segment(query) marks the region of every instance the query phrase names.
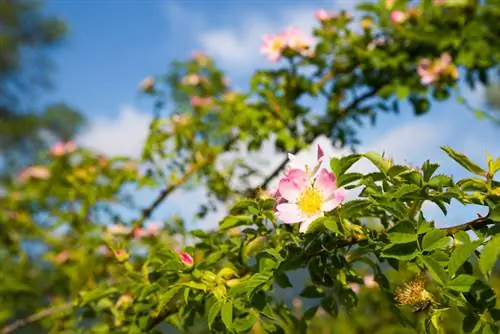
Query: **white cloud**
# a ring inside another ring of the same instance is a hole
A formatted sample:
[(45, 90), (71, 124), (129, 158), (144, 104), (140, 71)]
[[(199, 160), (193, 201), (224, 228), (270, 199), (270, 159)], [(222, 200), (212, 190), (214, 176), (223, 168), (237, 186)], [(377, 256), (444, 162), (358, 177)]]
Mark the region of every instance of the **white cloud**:
[(77, 140), (81, 145), (97, 151), (103, 154), (113, 156), (120, 155), (134, 157), (139, 156), (147, 136), (152, 116), (141, 112), (130, 106), (123, 106), (115, 117), (98, 117), (92, 120), (88, 131), (81, 135)]

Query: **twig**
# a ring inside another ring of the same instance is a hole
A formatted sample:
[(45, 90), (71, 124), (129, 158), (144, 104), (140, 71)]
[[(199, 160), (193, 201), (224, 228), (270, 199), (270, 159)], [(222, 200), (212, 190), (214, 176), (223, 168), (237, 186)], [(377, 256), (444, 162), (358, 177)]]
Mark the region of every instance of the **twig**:
[[(478, 218), (456, 226), (444, 228), (439, 228), (439, 230), (445, 232), (447, 236), (452, 236), (461, 231), (476, 230), (491, 224), (495, 224), (495, 222), (487, 217), (478, 217)], [(367, 240), (367, 237), (363, 234), (356, 234), (345, 239), (340, 240), (335, 243), (335, 247), (342, 247), (357, 244)], [(380, 233), (380, 235), (385, 234), (385, 231)]]
[(68, 302), (68, 303), (63, 304), (47, 308), (46, 308), (23, 319), (16, 320), (11, 324), (4, 327), (1, 332), (3, 334), (8, 334), (13, 332), (22, 327), (26, 326), (30, 324), (38, 321), (44, 318), (63, 311), (71, 309), (73, 307), (73, 303)]

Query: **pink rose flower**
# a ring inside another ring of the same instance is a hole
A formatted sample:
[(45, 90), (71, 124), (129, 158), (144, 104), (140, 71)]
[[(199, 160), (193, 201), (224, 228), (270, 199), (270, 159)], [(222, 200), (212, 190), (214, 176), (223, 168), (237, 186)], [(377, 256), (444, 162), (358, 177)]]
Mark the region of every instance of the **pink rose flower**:
[(56, 255), (55, 260), (56, 262), (61, 264), (67, 262), (69, 259), (70, 255), (68, 251), (67, 250), (63, 250), (65, 251), (62, 251)]
[(107, 232), (113, 235), (126, 235), (130, 233), (131, 233), (131, 228), (121, 224), (112, 224), (107, 227)]
[(63, 142), (59, 142), (57, 143), (50, 149), (49, 154), (54, 157), (58, 157), (64, 155), (72, 153), (77, 150), (76, 149), (76, 145), (73, 141), (69, 141), (65, 143)]
[(378, 287), (378, 283), (375, 280), (373, 275), (367, 275), (363, 278), (364, 284), (365, 286), (369, 288), (373, 288)]
[(396, 24), (400, 24), (405, 22), (407, 18), (407, 14), (401, 11), (397, 10), (391, 12), (390, 17), (391, 21)]
[(42, 166), (32, 166), (24, 169), (17, 175), (17, 179), (22, 182), (24, 182), (30, 179), (34, 179), (45, 180), (49, 178), (50, 176), (50, 172), (46, 167)]
[(338, 15), (337, 13), (333, 13), (329, 12), (324, 9), (318, 9), (315, 14), (316, 19), (319, 21), (323, 21), (331, 19), (337, 17)]
[(191, 86), (195, 86), (199, 84), (201, 82), (201, 78), (199, 75), (195, 74), (189, 74), (182, 79), (182, 84)]
[[(323, 216), (325, 212), (331, 211), (341, 204), (345, 197), (345, 188), (337, 188), (335, 176), (325, 168), (319, 169), (324, 156), (322, 149), (318, 145), (317, 166), (311, 170), (306, 166), (305, 170), (297, 168), (291, 168), (279, 182), (278, 190), (280, 195), (286, 202), (278, 204), (276, 208), (278, 218), (287, 224), (301, 223), (300, 232), (305, 233), (312, 222)], [(295, 162), (295, 157), (291, 155), (292, 162)]]
[(349, 283), (348, 285), (351, 290), (355, 292), (357, 295), (360, 292), (361, 288), (361, 286), (357, 283)]
[(260, 52), (272, 62), (277, 62), (280, 58), (282, 54), (283, 50), (286, 45), (285, 40), (283, 36), (277, 36), (265, 35), (260, 49)]
[(204, 97), (196, 96), (192, 96), (190, 99), (190, 104), (194, 107), (201, 107), (206, 106), (212, 104), (213, 100), (211, 97)]

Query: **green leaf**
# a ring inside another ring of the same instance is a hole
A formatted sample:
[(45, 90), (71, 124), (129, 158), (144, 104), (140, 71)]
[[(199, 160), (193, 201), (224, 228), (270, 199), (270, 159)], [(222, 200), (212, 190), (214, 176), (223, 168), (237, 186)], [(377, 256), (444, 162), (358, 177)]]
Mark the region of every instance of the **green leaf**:
[(221, 312), (221, 317), (223, 322), (227, 329), (231, 329), (232, 328), (233, 318), (233, 305), (231, 301), (226, 301), (222, 307)]
[(464, 244), (467, 244), (471, 242), (470, 236), (464, 231), (460, 231), (455, 234), (454, 235), (453, 237), (457, 240)]
[(440, 264), (433, 259), (429, 257), (421, 257), (422, 260), (424, 264), (428, 270), (434, 280), (441, 285), (445, 285), (448, 279), (448, 275), (447, 274)]
[(310, 286), (305, 287), (303, 291), (300, 294), (301, 297), (310, 298), (319, 298), (324, 296), (324, 291), (318, 287), (316, 286), (308, 285)]
[(451, 158), (461, 165), (470, 172), (471, 172), (477, 175), (484, 176), (486, 175), (486, 171), (484, 170), (479, 166), (471, 161), (468, 157), (461, 153), (454, 151), (451, 147), (447, 146), (444, 146), (440, 148), (447, 153)]
[(287, 288), (292, 287), (292, 285), (286, 273), (279, 273), (274, 276), (274, 278), (276, 283), (282, 288)]
[(386, 258), (392, 258), (404, 261), (411, 260), (415, 258), (418, 254), (418, 246), (417, 242), (410, 243), (390, 245), (383, 251), (382, 256)]
[(330, 165), (335, 176), (338, 178), (344, 174), (351, 166), (359, 160), (362, 156), (358, 154), (353, 154), (340, 158), (332, 158), (330, 161)]
[(453, 186), (453, 182), (452, 178), (446, 175), (437, 175), (433, 177), (432, 178), (428, 183), (428, 185), (434, 188), (438, 188), (449, 187)]
[(488, 218), (496, 222), (500, 222), (500, 204), (499, 204), (494, 207), (495, 208), (490, 209), (490, 211), (488, 215)]
[(479, 260), (479, 266), (483, 275), (488, 276), (494, 265), (495, 264), (500, 251), (500, 235), (495, 235), (491, 240), (486, 243), (481, 252)]
[(448, 269), (450, 277), (453, 277), (457, 271), (472, 255), (476, 249), (480, 244), (480, 242), (475, 242), (471, 243), (468, 243), (458, 247), (454, 250), (450, 257), (448, 265)]
[(257, 319), (253, 314), (249, 314), (245, 316), (246, 317), (236, 319), (233, 323), (233, 328), (236, 332), (240, 333), (244, 333), (248, 331), (253, 327), (257, 320)]
[(388, 233), (387, 235), (392, 244), (400, 244), (404, 243), (413, 242), (417, 240), (417, 234), (413, 233), (403, 233), (396, 232), (392, 233)]
[(219, 313), (221, 309), (222, 303), (221, 301), (218, 301), (213, 304), (208, 313), (208, 324), (210, 330), (212, 325), (212, 324)]
[(219, 224), (219, 226), (221, 230), (225, 230), (229, 229), (233, 227), (245, 225), (252, 225), (253, 222), (251, 217), (250, 217), (246, 215), (232, 215), (225, 217)]
[(363, 156), (372, 162), (382, 173), (386, 175), (392, 165), (389, 161), (384, 159), (379, 153), (375, 152), (368, 152), (364, 154), (363, 155)]
[(449, 289), (456, 291), (462, 292), (466, 292), (470, 291), (471, 287), (475, 283), (476, 279), (475, 277), (468, 275), (460, 275), (453, 279), (445, 286)]
[(118, 289), (114, 288), (116, 287), (112, 287), (104, 290), (100, 289), (86, 292), (88, 291), (82, 292), (80, 294), (81, 301), (80, 305), (84, 305), (97, 300), (108, 296), (113, 294), (118, 293)]
[(412, 184), (403, 184), (397, 188), (397, 190), (393, 195), (392, 193), (392, 198), (397, 199), (398, 199), (407, 195), (418, 193), (421, 190), (419, 186)]
[(193, 289), (200, 290), (201, 290), (205, 291), (207, 287), (206, 286), (205, 284), (192, 281), (188, 281), (190, 282), (185, 282), (181, 284), (184, 286), (189, 287)]
[(326, 217), (324, 218), (326, 219), (322, 220), (325, 227), (329, 230), (335, 233), (339, 233), (339, 230), (337, 220), (332, 217)]
[(422, 246), (424, 250), (429, 251), (440, 249), (446, 247), (449, 243), (449, 239), (444, 231), (437, 229), (436, 229), (429, 232), (423, 237)]

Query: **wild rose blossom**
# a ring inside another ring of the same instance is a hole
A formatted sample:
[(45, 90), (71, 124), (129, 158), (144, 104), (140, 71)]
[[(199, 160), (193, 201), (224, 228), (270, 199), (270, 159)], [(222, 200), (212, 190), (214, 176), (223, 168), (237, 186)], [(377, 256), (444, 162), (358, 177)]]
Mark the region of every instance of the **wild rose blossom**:
[(280, 58), (283, 50), (286, 44), (286, 42), (283, 36), (279, 36), (265, 35), (260, 49), (261, 54), (267, 57), (271, 62), (277, 62)]
[(374, 288), (378, 287), (378, 283), (375, 280), (373, 275), (365, 275), (363, 279), (364, 285), (369, 288)]
[(203, 79), (197, 74), (187, 74), (182, 80), (182, 84), (190, 86), (195, 86), (199, 84), (200, 84)]
[(134, 231), (134, 237), (138, 239), (145, 237), (154, 237), (158, 235), (163, 225), (161, 222), (156, 222), (156, 221), (149, 224), (144, 228), (136, 228)]
[(192, 96), (190, 99), (190, 104), (194, 107), (201, 107), (206, 106), (212, 104), (213, 100), (211, 97), (204, 97), (196, 96)]
[(395, 10), (391, 12), (390, 17), (391, 21), (396, 24), (400, 24), (405, 22), (407, 19), (408, 15), (405, 13), (399, 10)]
[(151, 92), (154, 90), (155, 81), (154, 77), (150, 76), (142, 80), (139, 85), (140, 89), (144, 92), (150, 93)]
[(420, 60), (417, 70), (417, 72), (420, 77), (422, 84), (427, 85), (437, 81), (439, 77), (446, 76), (452, 77), (454, 79), (458, 78), (458, 71), (456, 67), (452, 62), (452, 59), (449, 53), (443, 53), (440, 58), (432, 61), (426, 58)]
[(209, 57), (204, 53), (200, 51), (197, 51), (193, 52), (193, 59), (202, 67), (206, 67), (204, 66), (208, 65)]
[(361, 291), (361, 286), (357, 283), (349, 283), (348, 285), (351, 290), (357, 294)]
[(320, 168), (324, 155), (322, 149), (318, 145), (318, 155), (316, 167), (310, 168), (306, 165), (305, 169), (295, 168), (297, 165), (297, 159), (292, 154), (290, 157), (292, 167), (279, 182), (278, 190), (280, 195), (286, 202), (278, 204), (276, 208), (277, 213), (277, 217), (287, 224), (301, 223), (300, 232), (305, 233), (312, 222), (317, 219), (323, 216), (325, 212), (333, 211), (344, 199), (345, 195), (345, 188), (337, 188), (335, 176), (325, 168)]
[(181, 262), (185, 265), (189, 267), (192, 267), (194, 264), (194, 260), (190, 254), (186, 252), (182, 251), (178, 248), (177, 247), (176, 252), (179, 254)]
[(279, 60), (283, 52), (287, 47), (306, 56), (310, 56), (311, 52), (310, 47), (312, 43), (311, 38), (302, 34), (301, 31), (294, 27), (289, 27), (280, 34), (275, 36), (273, 35), (265, 35), (260, 50), (263, 55), (267, 57), (270, 61), (275, 62)]
[(41, 166), (32, 166), (24, 169), (17, 175), (17, 179), (22, 182), (24, 182), (30, 179), (34, 179), (45, 180), (49, 178), (50, 176), (50, 172), (47, 167)]
[(131, 232), (131, 228), (121, 224), (112, 224), (107, 227), (107, 232), (113, 235), (126, 235), (130, 233)]
[(333, 12), (328, 12), (327, 10), (323, 9), (319, 9), (315, 12), (315, 16), (318, 21), (325, 21), (330, 19), (335, 18), (339, 15), (338, 14)]
[(65, 142), (58, 142), (50, 149), (49, 154), (54, 157), (57, 157), (72, 153), (77, 149), (76, 145), (73, 141), (72, 141)]
[(58, 263), (64, 263), (68, 261), (70, 257), (70, 255), (68, 251), (67, 250), (63, 250), (56, 255), (55, 260)]

